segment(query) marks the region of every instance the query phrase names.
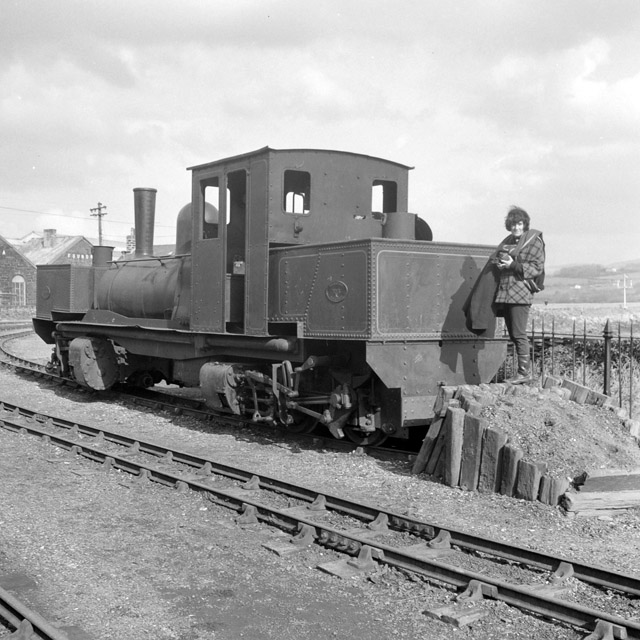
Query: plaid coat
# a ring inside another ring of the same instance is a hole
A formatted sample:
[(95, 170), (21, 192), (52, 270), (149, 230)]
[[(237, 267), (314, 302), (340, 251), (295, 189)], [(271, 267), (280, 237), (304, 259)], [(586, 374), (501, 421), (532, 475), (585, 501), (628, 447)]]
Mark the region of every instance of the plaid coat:
[[(496, 303), (517, 304), (531, 304), (533, 300), (533, 294), (523, 280), (539, 276), (544, 270), (545, 246), (540, 231), (530, 230), (525, 233), (522, 244), (526, 243), (516, 255), (511, 268), (498, 271), (499, 279), (495, 300)], [(499, 250), (507, 250), (512, 256), (518, 245), (518, 241), (511, 235), (501, 243)], [(529, 237), (533, 238), (526, 242)]]

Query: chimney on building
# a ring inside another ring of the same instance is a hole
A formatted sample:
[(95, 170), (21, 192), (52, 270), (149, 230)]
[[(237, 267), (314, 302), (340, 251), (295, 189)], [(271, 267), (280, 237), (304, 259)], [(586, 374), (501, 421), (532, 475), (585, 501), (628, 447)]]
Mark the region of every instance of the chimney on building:
[(136, 246), (135, 235), (135, 229), (133, 226), (131, 229), (131, 233), (126, 236), (126, 250), (127, 252), (131, 252), (135, 251)]
[(48, 248), (52, 247), (54, 243), (56, 236), (56, 229), (45, 229), (44, 232), (43, 243), (43, 247)]

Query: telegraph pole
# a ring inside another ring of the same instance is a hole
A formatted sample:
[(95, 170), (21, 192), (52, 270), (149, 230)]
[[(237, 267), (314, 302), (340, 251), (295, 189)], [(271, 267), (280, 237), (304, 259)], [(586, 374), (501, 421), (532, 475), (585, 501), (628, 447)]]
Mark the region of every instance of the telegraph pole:
[(627, 284), (628, 277), (627, 274), (623, 274), (623, 309), (627, 310), (627, 295), (626, 293), (627, 289), (632, 287), (632, 282), (630, 278), (629, 280), (629, 284)]
[(92, 208), (90, 209), (92, 217), (98, 217), (98, 230), (99, 235), (98, 238), (98, 242), (99, 246), (102, 246), (102, 217), (108, 213), (102, 211), (108, 207), (100, 202), (99, 201), (96, 208)]

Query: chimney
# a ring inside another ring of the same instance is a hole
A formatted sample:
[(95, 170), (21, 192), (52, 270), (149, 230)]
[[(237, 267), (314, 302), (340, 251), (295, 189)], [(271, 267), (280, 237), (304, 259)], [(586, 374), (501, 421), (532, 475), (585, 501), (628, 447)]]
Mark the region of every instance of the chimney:
[(135, 227), (132, 227), (130, 232), (131, 233), (126, 236), (126, 252), (130, 253), (134, 251), (135, 249)]
[(135, 258), (148, 257), (153, 255), (155, 204), (157, 190), (152, 188), (134, 188), (135, 243)]
[(49, 248), (53, 246), (56, 235), (56, 229), (44, 229), (43, 246), (45, 248)]

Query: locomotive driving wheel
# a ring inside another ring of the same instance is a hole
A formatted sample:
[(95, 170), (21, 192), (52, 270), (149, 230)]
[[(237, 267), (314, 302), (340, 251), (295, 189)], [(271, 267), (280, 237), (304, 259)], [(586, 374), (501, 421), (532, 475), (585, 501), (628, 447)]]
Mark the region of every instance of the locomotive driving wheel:
[(291, 433), (300, 434), (309, 434), (314, 430), (318, 423), (318, 419), (302, 412), (292, 411), (289, 415), (293, 418), (292, 422), (284, 424), (285, 429)]
[(389, 435), (380, 430), (376, 430), (372, 432), (365, 432), (359, 429), (353, 427), (345, 426), (343, 429), (345, 434), (348, 438), (350, 440), (356, 444), (362, 446), (381, 446), (387, 439)]

